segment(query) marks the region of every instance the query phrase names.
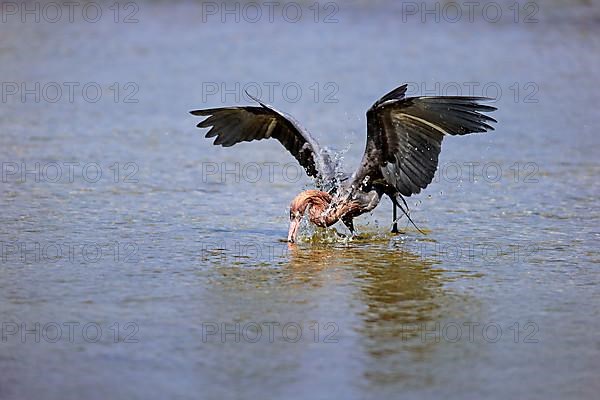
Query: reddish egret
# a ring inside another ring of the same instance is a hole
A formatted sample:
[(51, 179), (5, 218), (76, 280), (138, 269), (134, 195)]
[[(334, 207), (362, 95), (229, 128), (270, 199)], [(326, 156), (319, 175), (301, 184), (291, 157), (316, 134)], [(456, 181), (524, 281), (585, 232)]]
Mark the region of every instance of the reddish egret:
[(357, 216), (373, 210), (379, 203), (384, 193), (393, 201), (393, 225), (392, 232), (397, 233), (397, 206), (417, 229), (408, 212), (408, 207), (404, 198), (418, 193), (430, 184), (436, 171), (443, 138), (447, 135), (462, 135), (494, 129), (488, 123), (497, 121), (481, 112), (491, 112), (497, 108), (480, 103), (491, 99), (482, 97), (446, 96), (404, 97), (408, 86), (403, 84), (376, 101), (367, 112), (367, 139), (366, 148), (360, 165), (351, 176), (341, 172), (329, 154), (293, 117), (274, 108), (249, 95), (259, 106), (215, 108), (191, 111), (192, 115), (208, 117), (196, 126), (200, 128), (212, 127), (206, 134), (207, 138), (216, 137), (214, 144), (229, 147), (240, 142), (275, 138), (293, 155), (310, 176), (314, 178), (318, 190), (303, 191), (294, 198), (290, 205), (290, 224), (287, 241), (295, 242), (302, 217), (306, 212), (310, 222), (322, 227), (328, 227), (341, 220), (354, 235), (353, 219)]

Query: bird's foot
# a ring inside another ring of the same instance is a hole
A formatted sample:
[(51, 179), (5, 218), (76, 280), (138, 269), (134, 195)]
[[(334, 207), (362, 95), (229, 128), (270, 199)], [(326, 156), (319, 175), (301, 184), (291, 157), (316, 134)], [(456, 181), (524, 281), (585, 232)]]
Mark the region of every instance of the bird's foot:
[(341, 239), (345, 241), (351, 241), (358, 237), (358, 236), (355, 231), (350, 232), (350, 234), (348, 234), (342, 233), (336, 230), (335, 231), (336, 235)]
[(392, 222), (391, 233), (394, 234), (400, 234), (405, 232), (399, 230), (398, 227), (398, 221), (403, 217), (401, 216)]

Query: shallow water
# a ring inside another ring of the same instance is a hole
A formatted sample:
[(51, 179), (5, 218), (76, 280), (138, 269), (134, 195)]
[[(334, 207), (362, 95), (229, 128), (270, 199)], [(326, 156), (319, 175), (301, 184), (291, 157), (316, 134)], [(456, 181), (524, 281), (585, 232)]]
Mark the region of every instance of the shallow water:
[[(500, 3), (506, 16), (499, 21), (424, 22), (386, 3), (321, 5), (317, 23), (308, 4), (300, 4), (306, 17), (293, 24), (278, 16), (252, 23), (203, 14), (200, 4), (138, 3), (137, 23), (115, 23), (108, 4), (100, 21), (22, 23), (11, 16), (1, 25), (0, 48), (3, 96), (0, 112), (0, 157), (2, 161), (0, 248), (0, 397), (4, 399), (45, 398), (382, 398), (401, 395), (408, 398), (593, 398), (598, 389), (600, 350), (598, 221), (599, 217), (598, 152), (600, 44), (598, 9), (592, 4), (540, 3), (536, 23), (515, 22), (508, 3)], [(401, 219), (402, 235), (390, 235), (391, 203), (386, 200), (373, 213), (355, 220), (359, 236), (350, 240), (304, 226), (299, 245), (286, 244), (289, 200), (311, 183), (276, 142), (250, 143), (227, 149), (213, 147), (195, 127), (198, 119), (186, 114), (190, 109), (244, 103), (243, 88), (262, 90), (262, 98), (295, 116), (324, 144), (341, 152), (348, 172), (357, 165), (364, 147), (365, 111), (381, 94), (406, 81), (412, 94), (471, 94), (498, 97), (495, 133), (445, 140), (437, 177), (423, 193), (408, 199), (414, 221), (428, 234), (423, 236)], [(21, 83), (40, 92), (21, 97)], [(79, 84), (69, 100), (66, 82)], [(53, 81), (64, 90), (56, 103), (54, 88)], [(97, 102), (93, 91), (98, 84), (103, 91)], [(332, 11), (337, 22), (322, 23)], [(119, 22), (133, 11), (122, 9)]]

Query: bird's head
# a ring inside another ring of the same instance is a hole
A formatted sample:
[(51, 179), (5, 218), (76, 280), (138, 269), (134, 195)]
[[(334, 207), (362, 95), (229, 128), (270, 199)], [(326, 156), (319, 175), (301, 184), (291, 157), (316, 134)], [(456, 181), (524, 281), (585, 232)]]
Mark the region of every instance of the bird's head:
[(290, 205), (290, 225), (288, 235), (288, 242), (295, 242), (303, 215), (308, 212), (310, 221), (319, 226), (327, 226), (327, 225), (323, 218), (323, 213), (328, 207), (332, 199), (330, 194), (328, 193), (316, 190), (308, 190), (300, 193), (293, 199)]

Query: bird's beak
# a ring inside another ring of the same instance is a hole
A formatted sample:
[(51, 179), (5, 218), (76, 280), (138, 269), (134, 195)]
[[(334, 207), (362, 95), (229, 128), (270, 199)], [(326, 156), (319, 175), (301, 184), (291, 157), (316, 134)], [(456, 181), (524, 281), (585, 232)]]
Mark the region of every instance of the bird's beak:
[(294, 218), (290, 221), (290, 225), (288, 235), (288, 242), (293, 243), (297, 240), (296, 239), (301, 222), (302, 218)]

